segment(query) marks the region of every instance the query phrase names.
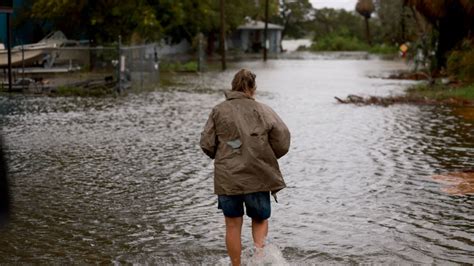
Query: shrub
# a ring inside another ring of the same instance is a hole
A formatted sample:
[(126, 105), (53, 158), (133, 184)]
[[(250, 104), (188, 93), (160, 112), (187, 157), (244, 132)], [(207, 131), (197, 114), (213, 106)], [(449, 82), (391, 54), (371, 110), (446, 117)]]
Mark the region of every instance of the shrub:
[(399, 48), (397, 46), (382, 44), (378, 45), (377, 45), (370, 47), (368, 51), (371, 53), (376, 54), (398, 54), (398, 52)]
[[(398, 54), (398, 47), (384, 44), (379, 44), (372, 46), (370, 46), (363, 41), (358, 38), (354, 36), (350, 36), (344, 33), (335, 34), (327, 35), (319, 39), (315, 38), (314, 42), (309, 49), (313, 51), (366, 51), (375, 54)], [(298, 50), (304, 50), (299, 48), (298, 48)]]
[(327, 35), (317, 40), (311, 45), (310, 50), (315, 51), (364, 51), (368, 50), (369, 46), (367, 44), (355, 37), (344, 36), (338, 35)]
[(460, 46), (456, 49), (451, 52), (450, 53), (447, 60), (447, 70), (450, 75), (453, 75), (462, 80), (470, 83), (474, 82), (474, 40), (464, 40)]
[(196, 61), (190, 61), (185, 63), (179, 62), (162, 62), (160, 65), (160, 70), (163, 71), (185, 72), (197, 72), (198, 70), (198, 65)]

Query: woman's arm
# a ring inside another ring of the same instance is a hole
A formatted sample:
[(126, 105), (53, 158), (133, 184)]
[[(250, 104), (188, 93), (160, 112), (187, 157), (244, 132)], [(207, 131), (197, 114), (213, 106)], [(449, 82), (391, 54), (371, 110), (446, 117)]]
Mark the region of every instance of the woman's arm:
[(285, 155), (288, 151), (290, 146), (290, 138), (291, 138), (289, 130), (285, 124), (279, 116), (270, 108), (272, 128), (269, 132), (269, 142), (276, 157), (280, 158)]
[(214, 115), (215, 111), (213, 110), (209, 116), (209, 117), (201, 134), (200, 144), (201, 148), (205, 154), (209, 156), (212, 159), (216, 158), (215, 157), (217, 145), (214, 119)]

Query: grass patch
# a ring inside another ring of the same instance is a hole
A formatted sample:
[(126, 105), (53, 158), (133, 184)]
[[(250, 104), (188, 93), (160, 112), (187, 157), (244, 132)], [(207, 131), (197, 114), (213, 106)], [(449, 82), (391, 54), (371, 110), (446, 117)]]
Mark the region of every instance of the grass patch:
[(424, 97), (437, 100), (442, 100), (449, 99), (453, 98), (461, 100), (474, 101), (474, 83), (472, 84), (466, 85), (459, 87), (455, 87), (444, 85), (438, 84), (431, 86), (424, 84), (417, 85), (408, 89), (406, 94), (411, 97)]
[(373, 54), (388, 55), (398, 54), (398, 47), (384, 44), (379, 44), (371, 47), (367, 50), (368, 52)]
[[(329, 35), (315, 40), (308, 50), (317, 52), (322, 51), (364, 51), (368, 52), (372, 54), (385, 55), (397, 55), (398, 51), (398, 47), (384, 44), (377, 44), (370, 47), (366, 42), (354, 37), (347, 36), (341, 35)], [(298, 50), (305, 50), (307, 49), (299, 46)]]
[(104, 86), (105, 87), (96, 87), (92, 89), (86, 89), (81, 87), (67, 86), (60, 86), (52, 93), (57, 96), (78, 96), (85, 97), (83, 96), (99, 97), (109, 95), (112, 93), (111, 89)]
[(190, 61), (185, 63), (177, 62), (162, 62), (160, 65), (160, 69), (161, 71), (170, 72), (170, 71), (177, 72), (197, 72), (198, 70), (198, 63), (195, 61)]
[(309, 48), (312, 51), (367, 51), (369, 47), (367, 44), (357, 38), (353, 37), (346, 36), (332, 35), (328, 35), (316, 40)]

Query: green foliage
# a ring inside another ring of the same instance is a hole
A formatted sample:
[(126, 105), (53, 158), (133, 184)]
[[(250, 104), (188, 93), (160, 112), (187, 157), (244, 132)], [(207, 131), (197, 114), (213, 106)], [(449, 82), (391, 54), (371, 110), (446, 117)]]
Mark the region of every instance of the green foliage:
[(364, 42), (357, 38), (352, 36), (333, 34), (326, 36), (315, 40), (315, 41), (310, 48), (310, 50), (315, 51), (364, 51), (368, 50), (369, 46)]
[(281, 24), (284, 28), (282, 34), (282, 39), (287, 36), (291, 38), (301, 38), (307, 35), (309, 30), (309, 26), (311, 22), (311, 17), (314, 10), (309, 0), (292, 1), (284, 0), (279, 0), (280, 6), (280, 10), (277, 16), (275, 16), (270, 20), (274, 23)]
[(54, 92), (55, 95), (60, 96), (75, 96), (88, 97), (86, 96), (93, 97), (99, 97), (109, 95), (113, 92), (111, 89), (104, 86), (105, 87), (99, 87), (92, 89), (87, 89), (79, 87), (65, 86), (59, 86)]
[(439, 84), (434, 86), (430, 86), (426, 84), (421, 84), (410, 88), (407, 90), (407, 94), (412, 97), (436, 99), (440, 100), (453, 98), (465, 100), (474, 100), (474, 84), (467, 85), (459, 88), (449, 87), (445, 85), (441, 85)]
[(378, 44), (380, 45), (375, 45), (369, 48), (368, 51), (369, 53), (376, 54), (387, 55), (398, 54), (399, 49), (398, 46), (394, 45)]
[(160, 70), (166, 72), (172, 71), (175, 72), (197, 72), (198, 70), (198, 65), (196, 61), (190, 61), (185, 63), (177, 62), (164, 62), (160, 64)]
[(470, 40), (466, 39), (462, 43), (458, 48), (450, 52), (447, 61), (447, 69), (449, 74), (457, 77), (462, 80), (467, 82), (474, 83), (474, 40)]
[(38, 20), (43, 20), (52, 23), (54, 29), (62, 30), (67, 36), (74, 38), (78, 38), (85, 34), (91, 39), (99, 43), (111, 42), (116, 40), (118, 35), (122, 35), (125, 41), (129, 40), (130, 36), (134, 33), (139, 34), (145, 39), (154, 40), (161, 36), (163, 30), (159, 21), (157, 20), (155, 10), (151, 7), (146, 0), (125, 1), (113, 0), (99, 0), (95, 1), (89, 0), (36, 0), (32, 6), (31, 17)]
[[(377, 15), (372, 17), (369, 21), (369, 25), (373, 43), (375, 47), (371, 52), (380, 53), (392, 53), (393, 49), (387, 49), (383, 51), (382, 45), (385, 44), (390, 47), (397, 47), (402, 43), (409, 41), (413, 41), (417, 39), (417, 26), (413, 14), (409, 8), (403, 6), (403, 1), (399, 0), (390, 1), (376, 0), (374, 2)], [(311, 28), (316, 39), (323, 38), (328, 35), (334, 34), (344, 36), (345, 38), (350, 37), (360, 40), (366, 40), (364, 18), (353, 11), (340, 10), (328, 8), (324, 8), (315, 10), (314, 22)]]
[(431, 75), (437, 67), (438, 65), (437, 59), (435, 55), (436, 46), (438, 45), (437, 41), (438, 37), (438, 33), (436, 31), (432, 31), (424, 34), (417, 39), (413, 44), (409, 46), (407, 58), (414, 61), (414, 70), (415, 72), (420, 70), (425, 71)]
[(377, 18), (379, 25), (379, 31), (377, 35), (380, 40), (386, 43), (399, 44), (409, 41), (415, 41), (417, 38), (417, 23), (415, 19), (414, 14), (411, 9), (403, 4), (403, 1), (399, 0), (385, 1), (387, 0), (376, 0), (374, 1), (376, 9)]
[[(206, 35), (219, 32), (220, 26), (220, 0), (181, 0), (177, 4), (175, 0), (165, 0), (170, 3), (170, 7), (168, 8), (161, 3), (155, 7), (158, 12), (166, 12), (166, 9), (175, 8), (179, 5), (179, 20), (174, 16), (169, 17), (170, 21), (165, 25), (171, 25), (166, 28), (166, 35), (171, 36), (174, 40), (178, 41), (184, 38), (191, 40), (200, 32)], [(244, 23), (245, 17), (262, 20), (264, 17), (265, 1), (258, 1), (258, 6), (255, 0), (242, 0), (238, 1), (225, 1), (225, 25), (227, 33)], [(275, 1), (271, 1), (269, 7), (269, 14), (275, 13), (278, 8)], [(161, 18), (160, 21), (166, 21)]]
[[(199, 32), (208, 33), (217, 32), (220, 26), (219, 22), (220, 0), (93, 0), (36, 0), (33, 5), (29, 15), (33, 19), (40, 21), (47, 21), (53, 25), (54, 30), (62, 30), (69, 38), (79, 38), (85, 35), (99, 44), (117, 41), (117, 35), (122, 35), (124, 43), (132, 42), (139, 43), (158, 40), (165, 37), (170, 37), (174, 41), (179, 41), (184, 38), (190, 40)], [(242, 0), (238, 1), (225, 1), (226, 30), (232, 30), (241, 24), (246, 16), (259, 19), (263, 18), (265, 1), (260, 1), (257, 6), (255, 0)], [(277, 2), (271, 0), (270, 14), (276, 13), (278, 8)]]
[(446, 66), (447, 64), (447, 57), (450, 51), (457, 48), (456, 47), (463, 39), (472, 36), (472, 29), (474, 29), (474, 0), (440, 0), (436, 1), (420, 0), (406, 0), (407, 4), (415, 8), (419, 11), (432, 26), (439, 33), (437, 41), (438, 44), (436, 49), (437, 67), (438, 70)]
[(353, 12), (349, 12), (345, 10), (338, 10), (330, 8), (323, 8), (315, 11), (314, 23), (311, 29), (314, 35), (314, 39), (319, 39), (331, 34), (343, 35), (349, 37), (353, 37), (361, 40), (365, 38), (364, 31), (364, 22), (362, 17), (358, 15)]
[(373, 54), (383, 54), (381, 55), (398, 54), (398, 46), (394, 45), (378, 44), (371, 46), (357, 37), (351, 32), (346, 28), (340, 28), (339, 32), (335, 32), (321, 37), (320, 38), (316, 37), (314, 38), (312, 46), (310, 48), (311, 51), (366, 51)]

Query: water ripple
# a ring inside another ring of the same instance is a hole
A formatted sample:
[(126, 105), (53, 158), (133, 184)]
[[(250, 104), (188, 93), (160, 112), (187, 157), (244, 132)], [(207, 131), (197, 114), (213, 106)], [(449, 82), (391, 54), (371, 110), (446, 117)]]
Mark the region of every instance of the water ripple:
[[(221, 73), (191, 74), (178, 77), (181, 85), (115, 98), (66, 98), (0, 97), (3, 131), (7, 144), (13, 186), (15, 214), (8, 229), (0, 239), (0, 263), (84, 263), (219, 264), (225, 256), (223, 216), (216, 208), (216, 198), (213, 194), (213, 163), (203, 155), (198, 146), (199, 134), (212, 107), (222, 100), (222, 90), (227, 88), (236, 69), (247, 66), (257, 73), (258, 99), (272, 106), (287, 123), (292, 133), (292, 145), (289, 155), (279, 161), (288, 185), (279, 195), (279, 203), (274, 205), (270, 228), (270, 241), (279, 245), (290, 264), (365, 263), (417, 263), (444, 264), (473, 263), (474, 227), (473, 196), (453, 196), (443, 193), (439, 184), (430, 179), (433, 174), (474, 168), (474, 123), (460, 115), (464, 111), (445, 107), (419, 107), (402, 105), (385, 108), (372, 106), (362, 107), (335, 104), (332, 97), (350, 94), (383, 95), (400, 93), (406, 82), (366, 78), (369, 74), (393, 71), (405, 67), (398, 62), (349, 60), (278, 60), (265, 63), (257, 61), (240, 63)], [(250, 224), (245, 221), (243, 246), (251, 247)]]

